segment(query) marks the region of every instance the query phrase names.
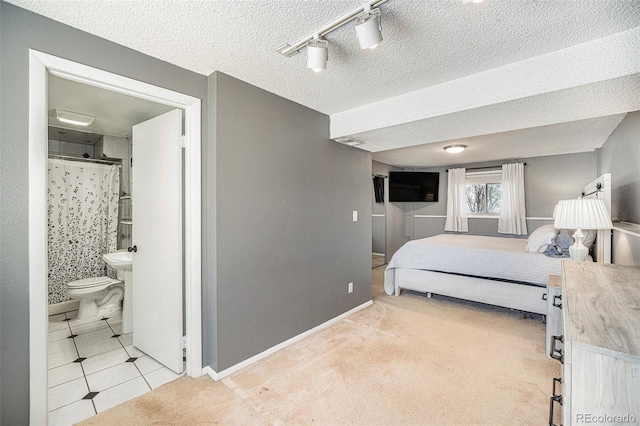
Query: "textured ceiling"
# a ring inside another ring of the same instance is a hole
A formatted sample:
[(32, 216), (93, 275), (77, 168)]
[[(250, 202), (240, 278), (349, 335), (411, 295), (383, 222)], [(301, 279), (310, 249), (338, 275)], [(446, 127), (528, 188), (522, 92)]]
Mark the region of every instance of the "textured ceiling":
[(8, 0), (11, 3), (182, 67), (206, 75), (218, 70), (322, 112), (330, 114), (483, 71), (640, 26), (640, 2), (625, 0), (592, 1), (532, 0), (488, 0), (480, 4), (451, 0), (390, 0), (382, 5), (384, 41), (377, 50), (363, 52), (358, 48), (352, 24), (346, 25), (326, 36), (331, 44), (329, 70), (318, 75), (305, 68), (305, 53), (287, 59), (273, 51), (279, 45), (295, 41), (365, 2), (361, 0), (325, 0), (321, 1), (281, 0), (170, 0), (105, 1), (101, 0)]
[[(611, 116), (532, 128), (447, 141), (385, 151), (373, 154), (373, 160), (408, 168), (431, 167), (473, 163), (497, 160), (519, 159), (543, 155), (554, 155), (578, 152), (588, 152), (601, 147), (626, 114), (619, 114)], [(453, 143), (467, 145), (468, 149), (458, 154), (449, 154), (442, 148)]]
[[(330, 47), (328, 70), (317, 75), (305, 67), (305, 52), (288, 59), (273, 51), (282, 44), (294, 42), (362, 4), (365, 0), (112, 0), (4, 0), (24, 8), (206, 76), (218, 70), (316, 110), (332, 115), (332, 138), (334, 123), (354, 110), (374, 109), (388, 100), (426, 89), (466, 88), (468, 95), (457, 93), (454, 102), (447, 102), (447, 93), (430, 101), (436, 114), (405, 119), (400, 123), (367, 127), (344, 133), (366, 140), (360, 148), (374, 152), (394, 148), (466, 138), (475, 143), (508, 132), (514, 157), (557, 154), (557, 147), (578, 152), (600, 147), (614, 118), (591, 121), (586, 119), (619, 114), (640, 108), (640, 68), (630, 71), (640, 60), (640, 55), (633, 54), (631, 59), (615, 57), (616, 43), (599, 45), (599, 41), (631, 29), (635, 38), (626, 50), (633, 50), (640, 39), (640, 0), (486, 0), (478, 5), (460, 0), (389, 0), (381, 6), (385, 41), (374, 51), (360, 51), (351, 23), (327, 35)], [(581, 59), (587, 51), (575, 45), (591, 45), (591, 55), (603, 54), (596, 70), (586, 72), (592, 81), (581, 83), (585, 73), (569, 61)], [(506, 154), (495, 145), (482, 143), (482, 151), (468, 160), (501, 159)], [(496, 91), (484, 83), (487, 75), (509, 87), (514, 96), (495, 99)], [(594, 131), (581, 146), (570, 132), (557, 129), (575, 129), (581, 124)], [(542, 71), (535, 82), (517, 69), (530, 62)], [(555, 128), (554, 144), (539, 144), (534, 132), (545, 132)], [(554, 71), (552, 57), (564, 57), (563, 49), (570, 53), (567, 62)], [(395, 106), (389, 114), (401, 115), (408, 105)], [(541, 83), (551, 83), (542, 91), (533, 86)], [(426, 156), (421, 166), (431, 166), (431, 157)], [(480, 85), (465, 84), (476, 80)]]
[[(462, 111), (452, 114), (441, 115), (424, 120), (419, 120), (395, 126), (381, 128), (366, 132), (353, 134), (355, 138), (366, 141), (360, 148), (374, 152), (386, 151), (391, 144), (405, 147), (504, 132), (572, 122), (586, 119), (619, 114), (640, 109), (640, 73), (630, 76), (589, 85), (539, 95)], [(531, 149), (527, 145), (531, 140), (515, 138), (512, 143), (515, 149)], [(541, 155), (549, 155), (542, 146), (538, 146)]]

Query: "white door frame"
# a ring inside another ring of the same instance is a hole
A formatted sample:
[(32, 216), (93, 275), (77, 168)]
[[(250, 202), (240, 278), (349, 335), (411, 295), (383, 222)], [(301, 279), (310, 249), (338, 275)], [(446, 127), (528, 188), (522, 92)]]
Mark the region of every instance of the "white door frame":
[(202, 373), (201, 296), (201, 100), (197, 98), (104, 71), (30, 49), (29, 70), (29, 271), (30, 415), (30, 425), (48, 424), (48, 376), (47, 343), (48, 339), (47, 262), (47, 215), (46, 198), (47, 188), (48, 130), (47, 73), (77, 82), (183, 109), (185, 113), (185, 248), (185, 261), (186, 359), (186, 374), (192, 377), (199, 377)]

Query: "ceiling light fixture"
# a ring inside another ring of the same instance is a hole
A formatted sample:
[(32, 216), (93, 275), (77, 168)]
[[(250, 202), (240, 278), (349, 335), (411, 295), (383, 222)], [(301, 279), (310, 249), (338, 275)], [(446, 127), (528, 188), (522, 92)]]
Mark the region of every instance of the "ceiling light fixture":
[(446, 152), (456, 154), (454, 153), (459, 153), (465, 150), (466, 149), (466, 145), (463, 145), (458, 144), (454, 145), (450, 145), (443, 148)]
[(95, 120), (94, 116), (73, 112), (63, 110), (53, 109), (53, 118), (59, 121), (64, 123), (82, 126), (87, 126), (91, 124)]
[(325, 40), (321, 40), (318, 36), (307, 44), (307, 67), (311, 69), (315, 72), (320, 72), (327, 68), (328, 56), (328, 42)]
[[(316, 49), (316, 43), (321, 41), (325, 35), (355, 19), (356, 21), (356, 32), (362, 49), (370, 49), (374, 48), (382, 41), (381, 26), (381, 20), (380, 9), (373, 9), (389, 0), (370, 0), (368, 2), (324, 26), (318, 30), (292, 44), (285, 43), (276, 49), (277, 52), (286, 57), (291, 57), (299, 53), (303, 48), (307, 47), (307, 66), (315, 70), (326, 68), (326, 63), (324, 68), (316, 67), (311, 66), (311, 58), (317, 59), (316, 55), (326, 55), (328, 58), (328, 50), (322, 51)], [(326, 46), (324, 48), (328, 49), (328, 41)]]
[(354, 146), (365, 143), (363, 141), (356, 138), (350, 137), (341, 137), (333, 139), (335, 142), (350, 146)]
[(356, 18), (355, 28), (357, 36), (361, 49), (375, 49), (383, 39), (381, 29), (381, 15), (379, 9), (372, 9), (366, 10)]

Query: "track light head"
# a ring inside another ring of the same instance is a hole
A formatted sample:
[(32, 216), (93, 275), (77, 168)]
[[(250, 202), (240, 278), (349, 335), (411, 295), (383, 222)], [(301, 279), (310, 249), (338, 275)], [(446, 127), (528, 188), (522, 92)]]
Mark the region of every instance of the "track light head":
[(357, 36), (361, 49), (374, 49), (383, 39), (381, 31), (381, 14), (379, 9), (372, 9), (364, 12), (356, 18), (355, 27)]
[(307, 67), (311, 69), (315, 72), (320, 72), (327, 68), (328, 56), (328, 42), (319, 38), (315, 38), (311, 40), (307, 46)]

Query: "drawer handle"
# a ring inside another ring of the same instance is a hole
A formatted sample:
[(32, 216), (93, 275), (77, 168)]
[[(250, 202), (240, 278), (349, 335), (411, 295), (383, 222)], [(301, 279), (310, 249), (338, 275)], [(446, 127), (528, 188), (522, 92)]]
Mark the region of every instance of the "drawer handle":
[[(553, 306), (562, 309), (562, 302), (561, 304), (562, 296), (560, 295), (555, 295), (553, 301)], [(560, 300), (560, 303), (558, 303), (558, 300)]]
[(551, 348), (550, 353), (550, 357), (559, 361), (563, 364), (564, 364), (564, 360), (563, 351), (562, 349), (557, 349), (556, 346), (556, 342), (559, 341), (564, 344), (563, 336), (562, 335), (560, 336), (552, 336)]
[(547, 298), (547, 293), (543, 293), (542, 296), (542, 300), (545, 300), (546, 302)]
[(554, 413), (554, 403), (559, 403), (562, 407), (562, 395), (556, 394), (556, 383), (561, 384), (563, 380), (560, 378), (553, 378), (553, 393), (550, 398), (549, 421), (549, 426), (557, 426), (553, 423)]

